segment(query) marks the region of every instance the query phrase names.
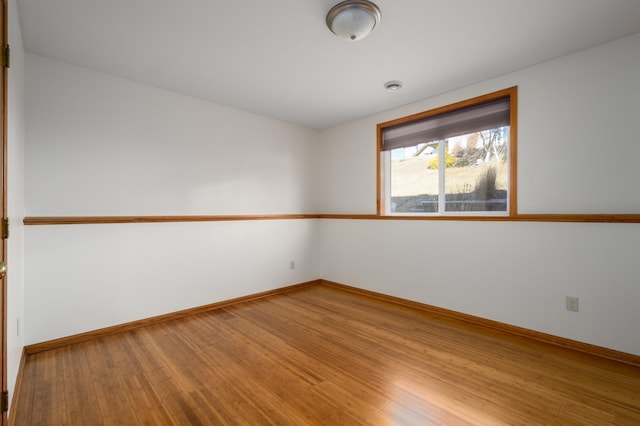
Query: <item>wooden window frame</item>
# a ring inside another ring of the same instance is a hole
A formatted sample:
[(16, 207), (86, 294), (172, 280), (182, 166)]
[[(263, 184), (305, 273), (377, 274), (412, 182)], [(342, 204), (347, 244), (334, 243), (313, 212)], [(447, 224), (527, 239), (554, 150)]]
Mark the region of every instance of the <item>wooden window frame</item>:
[(509, 158), (508, 162), (509, 172), (508, 214), (499, 216), (504, 219), (517, 216), (517, 105), (517, 86), (508, 88), (415, 114), (377, 124), (377, 138), (377, 187), (376, 191), (377, 195), (376, 206), (377, 216), (400, 218), (407, 217), (414, 217), (427, 220), (434, 219), (481, 220), (486, 216), (480, 215), (443, 214), (423, 215), (396, 214), (390, 215), (386, 214), (387, 209), (385, 204), (386, 198), (385, 187), (386, 177), (383, 172), (382, 156), (383, 152), (383, 131), (388, 128), (428, 118), (433, 116), (500, 99), (509, 98), (510, 104), (510, 115)]

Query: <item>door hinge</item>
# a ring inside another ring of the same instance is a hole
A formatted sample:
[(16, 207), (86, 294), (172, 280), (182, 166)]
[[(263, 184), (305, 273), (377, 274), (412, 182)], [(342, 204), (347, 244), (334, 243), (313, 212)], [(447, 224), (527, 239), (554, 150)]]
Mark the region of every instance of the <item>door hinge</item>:
[(2, 221), (1, 238), (4, 239), (8, 239), (9, 237), (9, 220), (8, 218), (4, 218)]
[(7, 44), (4, 48), (2, 54), (2, 66), (5, 68), (10, 68), (10, 46)]
[(0, 408), (1, 412), (8, 412), (9, 408), (9, 393), (7, 389), (0, 394)]

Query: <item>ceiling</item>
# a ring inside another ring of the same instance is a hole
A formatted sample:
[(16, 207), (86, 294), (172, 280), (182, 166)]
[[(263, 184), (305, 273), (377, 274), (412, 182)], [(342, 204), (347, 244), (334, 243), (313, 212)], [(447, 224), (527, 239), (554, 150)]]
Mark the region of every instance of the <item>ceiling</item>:
[[(350, 42), (334, 36), (325, 26), (325, 15), (338, 0), (18, 0), (18, 11), (26, 51), (310, 128), (322, 129), (500, 75), (576, 51), (640, 32), (640, 0), (374, 0), (383, 13), (379, 27), (363, 41)], [(402, 80), (405, 86), (399, 93), (389, 93), (382, 87), (387, 80)]]

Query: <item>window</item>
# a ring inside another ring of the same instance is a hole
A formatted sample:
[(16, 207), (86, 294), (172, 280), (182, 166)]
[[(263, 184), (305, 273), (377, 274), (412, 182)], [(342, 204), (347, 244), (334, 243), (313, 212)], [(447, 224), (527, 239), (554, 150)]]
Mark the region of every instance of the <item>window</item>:
[(383, 215), (434, 215), (461, 216), (496, 215), (507, 216), (516, 214), (515, 194), (516, 182), (515, 164), (516, 154), (516, 111), (517, 87), (501, 91), (422, 113), (384, 123), (378, 125), (379, 181), (379, 213)]

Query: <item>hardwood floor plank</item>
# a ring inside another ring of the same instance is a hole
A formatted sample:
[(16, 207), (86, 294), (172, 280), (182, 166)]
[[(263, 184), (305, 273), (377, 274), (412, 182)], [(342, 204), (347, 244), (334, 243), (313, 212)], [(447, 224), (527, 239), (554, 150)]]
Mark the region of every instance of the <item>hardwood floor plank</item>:
[[(98, 397), (95, 393), (91, 371), (88, 366), (87, 355), (95, 344), (95, 342), (89, 342), (80, 351), (73, 347), (61, 348), (61, 351), (54, 351), (50, 356), (61, 356), (62, 360), (62, 371), (57, 371), (57, 374), (64, 374), (66, 410), (70, 424), (74, 425), (91, 424), (101, 424)], [(41, 362), (38, 355), (34, 360), (37, 363)], [(56, 420), (53, 417), (50, 421)]]
[[(378, 342), (377, 357), (374, 364), (387, 366), (393, 370), (404, 371), (403, 375), (420, 373), (424, 374), (423, 380), (434, 379), (445, 382), (458, 383), (465, 383), (465, 389), (458, 385), (450, 394), (457, 394), (466, 393), (468, 398), (473, 398), (473, 394), (478, 394), (477, 402), (483, 405), (485, 396), (489, 393), (496, 393), (496, 397), (506, 398), (513, 397), (514, 393), (520, 396), (514, 401), (528, 401), (534, 397), (540, 402), (544, 402), (546, 407), (550, 407), (551, 412), (545, 413), (550, 416), (557, 411), (558, 403), (554, 398), (548, 397), (543, 399), (543, 395), (533, 394), (530, 389), (520, 383), (513, 383), (511, 377), (503, 377), (501, 369), (490, 369), (476, 362), (468, 361), (477, 356), (477, 351), (466, 353), (459, 351), (465, 348), (465, 344), (455, 343), (458, 347), (455, 352), (442, 353), (438, 350), (431, 349), (428, 345), (400, 337), (394, 332), (380, 329), (366, 328), (359, 334), (355, 323), (348, 326), (349, 334), (374, 342)], [(364, 348), (368, 343), (352, 341), (352, 343)], [(427, 366), (415, 372), (409, 371), (420, 365)], [(378, 319), (387, 319), (378, 312)], [(524, 402), (522, 409), (531, 409)], [(327, 324), (333, 325), (332, 329), (337, 330), (338, 324)], [(483, 377), (491, 377), (491, 382), (487, 382)], [(494, 386), (499, 379), (502, 386)], [(305, 315), (300, 311), (297, 315)], [(373, 335), (373, 339), (368, 338)]]
[(615, 415), (584, 404), (578, 404), (574, 402), (569, 402), (571, 403), (562, 404), (558, 413), (558, 417), (559, 421), (568, 423), (581, 424), (614, 425)]
[[(300, 411), (319, 421), (323, 421), (327, 414), (335, 410), (326, 410), (322, 407), (325, 402), (305, 398), (319, 381), (315, 376), (311, 381), (308, 376), (304, 377), (301, 372), (293, 370), (288, 363), (282, 362), (280, 354), (280, 344), (268, 347), (256, 343), (255, 338), (242, 332), (252, 324), (242, 324), (242, 330), (234, 330), (233, 337), (235, 341), (231, 359), (226, 360), (225, 364), (235, 362), (239, 374), (245, 377), (260, 378), (251, 385), (252, 393), (261, 392), (261, 400), (272, 401), (269, 406), (270, 412), (264, 413), (266, 418), (271, 418), (279, 412), (282, 407), (288, 407), (287, 411), (291, 412)], [(296, 424), (304, 418), (300, 418), (297, 422), (293, 422), (289, 419), (282, 419), (275, 424)], [(255, 346), (255, 350), (246, 350)]]
[(329, 286), (309, 286), (293, 291), (114, 334), (26, 356), (23, 379), (11, 421), (16, 425), (218, 425), (257, 424), (271, 425), (457, 425), (640, 424), (640, 369), (427, 312)]

